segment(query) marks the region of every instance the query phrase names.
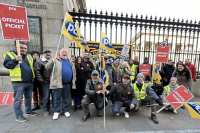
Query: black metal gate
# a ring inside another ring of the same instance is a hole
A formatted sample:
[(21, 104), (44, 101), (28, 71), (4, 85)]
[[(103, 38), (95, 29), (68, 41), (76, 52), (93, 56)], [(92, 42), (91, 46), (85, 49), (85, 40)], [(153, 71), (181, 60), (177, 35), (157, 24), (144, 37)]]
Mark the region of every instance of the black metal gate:
[[(199, 72), (200, 50), (200, 46), (198, 45), (200, 22), (190, 20), (190, 21), (182, 19), (183, 20), (173, 18), (159, 17), (160, 18), (149, 16), (151, 17), (141, 15), (141, 16), (131, 14), (129, 17), (128, 14), (122, 14), (124, 13), (118, 14), (117, 12), (114, 16), (113, 12), (109, 13), (106, 10), (104, 15), (102, 11), (98, 14), (96, 10), (93, 14), (90, 9), (89, 13), (84, 12), (84, 13), (79, 12), (75, 12), (73, 9), (73, 12), (69, 12), (76, 24), (78, 22), (79, 27), (84, 30), (83, 36), (90, 41), (100, 41), (100, 32), (103, 30), (107, 35), (112, 43), (116, 43), (133, 44), (134, 49), (133, 53), (139, 57), (139, 62), (142, 63), (145, 56), (149, 57), (150, 64), (154, 62), (156, 51), (157, 46), (162, 45), (162, 43), (168, 35), (168, 46), (170, 46), (170, 52), (169, 59), (172, 59), (174, 62), (183, 61), (186, 59), (190, 59), (190, 60), (196, 67)], [(75, 54), (75, 46), (73, 43), (74, 52)]]

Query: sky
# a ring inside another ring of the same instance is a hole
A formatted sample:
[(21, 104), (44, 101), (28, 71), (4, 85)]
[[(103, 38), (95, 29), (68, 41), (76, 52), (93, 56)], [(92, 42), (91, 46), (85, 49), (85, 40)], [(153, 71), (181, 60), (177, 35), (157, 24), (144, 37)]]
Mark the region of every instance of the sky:
[(108, 12), (112, 11), (122, 13), (120, 12), (131, 14), (131, 13), (135, 16), (136, 13), (140, 15), (143, 14), (143, 16), (146, 15), (151, 16), (149, 15), (156, 16), (154, 15), (165, 17), (173, 17), (181, 19), (197, 20), (199, 21), (200, 20), (200, 16), (199, 14), (200, 10), (199, 5), (200, 7), (200, 0), (86, 0), (86, 2), (87, 10), (92, 9), (92, 11), (97, 10), (98, 12), (102, 9), (103, 12), (107, 9)]

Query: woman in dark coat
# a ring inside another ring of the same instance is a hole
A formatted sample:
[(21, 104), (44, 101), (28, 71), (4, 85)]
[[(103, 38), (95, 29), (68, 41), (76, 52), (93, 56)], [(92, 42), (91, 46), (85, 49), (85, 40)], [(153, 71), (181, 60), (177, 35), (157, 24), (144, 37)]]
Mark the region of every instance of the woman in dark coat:
[(85, 89), (87, 77), (86, 73), (84, 69), (85, 67), (84, 65), (81, 57), (77, 57), (75, 62), (76, 74), (76, 89), (72, 89), (71, 92), (71, 94), (74, 98), (74, 102), (75, 102), (73, 111), (76, 112), (78, 108), (79, 109), (81, 110), (83, 109), (81, 105), (82, 98), (85, 94)]
[(180, 86), (182, 85), (187, 89), (189, 89), (191, 83), (192, 77), (190, 70), (189, 70), (185, 64), (179, 63), (177, 69), (173, 72), (172, 77), (176, 77), (178, 81), (178, 85)]

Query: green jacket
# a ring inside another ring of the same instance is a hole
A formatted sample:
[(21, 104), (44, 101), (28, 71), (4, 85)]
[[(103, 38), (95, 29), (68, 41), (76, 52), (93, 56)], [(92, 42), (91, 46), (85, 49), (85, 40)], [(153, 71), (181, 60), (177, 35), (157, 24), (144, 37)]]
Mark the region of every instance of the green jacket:
[(91, 84), (91, 79), (88, 79), (86, 85), (85, 92), (87, 96), (92, 97), (95, 95), (98, 90), (102, 90), (103, 86), (103, 80), (99, 78), (98, 82), (95, 84), (94, 85), (94, 91)]

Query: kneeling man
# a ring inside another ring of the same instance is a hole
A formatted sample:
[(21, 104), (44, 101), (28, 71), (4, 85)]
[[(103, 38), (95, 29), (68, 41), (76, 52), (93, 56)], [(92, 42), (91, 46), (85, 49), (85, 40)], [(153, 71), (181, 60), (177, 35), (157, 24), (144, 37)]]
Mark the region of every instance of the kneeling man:
[(126, 107), (126, 109), (124, 111), (125, 117), (128, 118), (129, 118), (129, 116), (128, 112), (130, 112), (135, 109), (137, 101), (136, 97), (135, 96), (134, 91), (130, 84), (130, 80), (131, 82), (129, 75), (124, 75), (121, 83), (118, 84), (114, 86), (114, 88), (110, 91), (108, 95), (112, 95), (115, 94), (114, 103), (113, 107), (112, 112), (118, 116), (120, 115), (120, 110), (122, 107)]

